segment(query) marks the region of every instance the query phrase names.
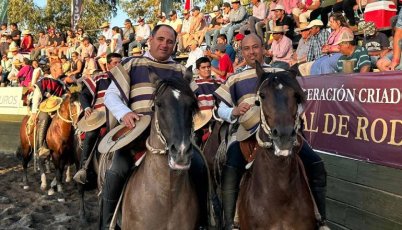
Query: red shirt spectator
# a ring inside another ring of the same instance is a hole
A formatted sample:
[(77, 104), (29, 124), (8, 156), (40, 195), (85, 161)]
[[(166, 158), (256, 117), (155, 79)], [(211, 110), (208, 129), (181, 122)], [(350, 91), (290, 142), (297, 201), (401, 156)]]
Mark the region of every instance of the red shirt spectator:
[(21, 43), (21, 52), (31, 52), (34, 47), (33, 40), (32, 36), (29, 30), (24, 30), (22, 34), (23, 36)]
[(226, 46), (223, 44), (217, 44), (215, 47), (215, 53), (219, 58), (219, 68), (211, 67), (212, 71), (217, 74), (219, 78), (220, 78), (224, 81), (227, 79), (228, 73), (233, 73), (234, 71), (232, 62), (228, 54), (225, 53), (226, 49)]

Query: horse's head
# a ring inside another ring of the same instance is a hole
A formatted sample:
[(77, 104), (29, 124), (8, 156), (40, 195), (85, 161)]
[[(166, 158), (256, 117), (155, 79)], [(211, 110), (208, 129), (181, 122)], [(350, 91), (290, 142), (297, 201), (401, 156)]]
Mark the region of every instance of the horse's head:
[(157, 84), (156, 90), (154, 96), (154, 118), (152, 124), (152, 130), (155, 130), (159, 138), (165, 144), (168, 151), (168, 159), (170, 168), (177, 170), (185, 170), (189, 168), (190, 164), (192, 149), (192, 145), (191, 141), (192, 135), (193, 115), (197, 112), (198, 108), (197, 100), (189, 85), (189, 81), (182, 78), (172, 78), (170, 79), (160, 80)]
[(71, 93), (69, 92), (64, 95), (63, 96), (63, 102), (60, 109), (61, 113), (66, 113), (60, 116), (65, 122), (71, 123), (75, 127), (78, 121), (79, 116), (81, 112), (81, 108), (79, 99), (80, 93), (81, 92), (77, 92)]
[(276, 156), (287, 156), (292, 153), (292, 149), (297, 141), (297, 133), (300, 126), (299, 116), (302, 111), (302, 105), (305, 101), (304, 93), (295, 77), (291, 73), (286, 71), (273, 73), (268, 73), (263, 70), (259, 63), (257, 63), (256, 70), (259, 81), (257, 95), (257, 100), (261, 107), (261, 126), (259, 131), (257, 134), (257, 139), (260, 145), (264, 147), (273, 147)]

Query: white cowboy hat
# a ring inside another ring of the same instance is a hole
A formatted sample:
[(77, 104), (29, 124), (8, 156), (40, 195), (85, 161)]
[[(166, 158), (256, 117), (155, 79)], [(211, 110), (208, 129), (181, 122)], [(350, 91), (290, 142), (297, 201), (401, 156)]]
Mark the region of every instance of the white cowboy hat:
[(316, 20), (312, 20), (307, 27), (308, 28), (313, 28), (311, 27), (316, 26), (323, 27), (324, 25), (322, 21), (318, 19), (314, 19)]
[(43, 112), (51, 112), (55, 111), (59, 109), (63, 101), (63, 99), (59, 97), (55, 96), (51, 96), (41, 103), (39, 107), (39, 110)]
[(300, 23), (299, 29), (298, 27), (297, 29), (296, 27), (295, 32), (300, 32), (305, 30), (309, 30), (311, 28), (308, 28), (309, 23), (307, 22), (304, 22)]
[(239, 121), (239, 126), (237, 131), (236, 136), (237, 141), (243, 141), (247, 139), (253, 135), (258, 129), (258, 127), (260, 120), (260, 107), (258, 106), (253, 106), (242, 116), (239, 118), (238, 123)]
[(206, 110), (202, 110), (196, 114), (195, 114), (193, 118), (194, 126), (194, 131), (198, 130), (203, 127), (211, 120), (212, 116), (212, 110), (208, 110), (210, 109)]
[(139, 120), (135, 122), (135, 127), (132, 129), (127, 128), (125, 125), (121, 124), (109, 131), (103, 138), (100, 142), (98, 146), (98, 151), (103, 154), (110, 152), (116, 151), (116, 150), (120, 149), (130, 143), (146, 130), (149, 125), (151, 121), (151, 116), (147, 115), (143, 115), (145, 116), (141, 116)]
[(106, 112), (101, 110), (93, 110), (89, 117), (85, 117), (85, 115), (77, 124), (78, 127), (80, 131), (86, 132), (94, 130), (100, 127), (104, 124), (106, 123)]
[(274, 26), (272, 30), (267, 32), (270, 33), (286, 33), (284, 32), (288, 31), (288, 29), (284, 29), (284, 27), (282, 26)]

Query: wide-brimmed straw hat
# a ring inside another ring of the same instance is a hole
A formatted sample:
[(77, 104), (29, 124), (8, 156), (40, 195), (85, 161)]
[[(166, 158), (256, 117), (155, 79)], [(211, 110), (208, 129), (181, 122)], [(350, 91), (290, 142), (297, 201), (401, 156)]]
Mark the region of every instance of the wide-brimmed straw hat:
[(267, 32), (270, 33), (284, 33), (289, 30), (287, 29), (286, 29), (282, 26), (274, 26), (272, 30)]
[(16, 46), (12, 46), (9, 48), (9, 52), (12, 52), (17, 51), (20, 49)]
[(135, 127), (131, 129), (127, 128), (124, 124), (119, 125), (111, 130), (105, 135), (101, 141), (98, 146), (98, 151), (103, 154), (115, 151), (122, 148), (130, 143), (143, 133), (149, 125), (151, 121), (151, 117), (149, 115), (141, 116), (139, 120), (135, 122)]
[(104, 124), (106, 123), (106, 112), (101, 110), (93, 110), (89, 117), (85, 117), (85, 115), (77, 124), (78, 127), (80, 131), (86, 132), (94, 130), (100, 127)]
[(14, 66), (21, 66), (22, 65), (22, 61), (21, 63), (19, 59), (17, 59), (13, 61), (12, 64)]
[(103, 22), (100, 27), (102, 29), (108, 27), (109, 27), (110, 23), (109, 25), (109, 22)]
[(311, 28), (315, 26), (322, 27), (324, 26), (323, 22), (321, 20), (317, 19), (313, 20), (312, 20), (307, 27), (307, 28)]
[(130, 54), (141, 53), (142, 53), (141, 49), (138, 47), (134, 47), (130, 52)]
[(59, 109), (63, 101), (63, 99), (59, 97), (55, 96), (51, 96), (41, 103), (39, 107), (39, 110), (43, 112), (51, 112), (55, 111)]
[(308, 30), (311, 28), (308, 28), (309, 23), (307, 22), (304, 22), (300, 23), (300, 24), (299, 28), (294, 29), (296, 30), (294, 31), (299, 32), (306, 30)]
[(24, 30), (22, 33), (22, 35), (25, 35), (30, 34), (32, 33), (28, 30)]
[(258, 129), (260, 121), (260, 107), (258, 106), (252, 106), (246, 113), (240, 117), (239, 118), (238, 123), (239, 121), (239, 126), (237, 131), (236, 136), (237, 141), (243, 141), (247, 139), (253, 135)]
[(202, 110), (196, 114), (193, 118), (194, 126), (194, 131), (198, 130), (203, 127), (211, 120), (212, 116), (212, 110)]

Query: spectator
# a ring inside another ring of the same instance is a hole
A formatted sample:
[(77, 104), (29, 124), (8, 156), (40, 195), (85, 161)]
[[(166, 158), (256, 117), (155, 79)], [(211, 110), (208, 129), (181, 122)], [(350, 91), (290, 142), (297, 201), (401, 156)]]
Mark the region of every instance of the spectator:
[(167, 20), (166, 15), (163, 11), (159, 16), (158, 15), (159, 21), (158, 20), (157, 25), (166, 24), (164, 25), (169, 25), (169, 20)]
[(8, 76), (11, 71), (12, 67), (12, 63), (10, 59), (9, 60), (7, 54), (3, 54), (2, 56), (0, 69), (1, 77), (1, 87), (3, 87), (7, 85), (8, 81)]
[(0, 53), (1, 55), (6, 54), (7, 54), (7, 52), (9, 48), (9, 43), (7, 41), (7, 37), (8, 35), (4, 33), (2, 34), (0, 34), (1, 38), (0, 39)]
[(22, 31), (18, 30), (18, 27), (16, 23), (11, 23), (10, 26), (11, 32), (10, 30), (12, 39), (16, 44), (18, 46), (20, 46), (21, 36), (20, 38), (21, 34), (21, 32)]
[[(274, 16), (272, 25), (274, 26), (272, 27), (279, 26), (283, 26), (284, 30), (287, 31), (285, 34), (288, 38), (293, 39), (294, 33), (294, 24), (291, 18), (287, 16), (286, 17), (285, 8), (283, 5), (277, 4), (275, 8), (270, 11), (274, 11)], [(271, 42), (273, 41), (271, 40), (270, 40)]]
[(57, 47), (56, 35), (54, 30), (48, 30), (48, 44), (46, 50), (46, 54), (49, 59), (50, 57), (53, 53), (55, 50), (56, 45)]
[(151, 32), (150, 28), (148, 24), (145, 24), (144, 18), (140, 17), (138, 20), (139, 26), (138, 24), (137, 31), (135, 41), (129, 44), (129, 48), (131, 51), (134, 47), (138, 47), (141, 49), (146, 44)]
[(60, 56), (64, 53), (62, 53), (62, 50), (66, 47), (65, 42), (64, 36), (62, 35), (61, 31), (57, 30), (55, 34), (56, 35), (55, 40), (56, 45), (55, 50), (55, 55), (57, 55), (58, 57), (62, 57)]
[(300, 64), (306, 63), (307, 59), (308, 49), (309, 51), (310, 37), (310, 28), (307, 28), (308, 24), (307, 22), (303, 22), (305, 23), (300, 23), (300, 27), (295, 30), (295, 32), (301, 33), (301, 37), (298, 43), (297, 49), (296, 50), (291, 57), (290, 68), (297, 76), (300, 76), (300, 72), (299, 72), (298, 68)]
[(110, 50), (106, 42), (106, 38), (102, 35), (100, 35), (98, 39), (99, 45), (97, 54), (95, 58), (95, 61), (97, 61), (102, 71), (106, 72), (106, 57)]
[(189, 51), (187, 62), (185, 66), (187, 68), (191, 66), (192, 66), (192, 70), (195, 71), (196, 67), (196, 62), (199, 58), (204, 57), (204, 55), (203, 51), (199, 46), (198, 42), (196, 40), (192, 40), (190, 43), (190, 53)]
[(219, 78), (223, 81), (227, 81), (226, 80), (229, 74), (234, 72), (232, 62), (229, 57), (228, 54), (225, 53), (226, 49), (226, 46), (223, 44), (218, 43), (215, 47), (215, 54), (218, 58), (219, 62), (219, 67), (217, 68), (212, 66), (211, 68), (212, 72), (216, 73)]
[(310, 38), (311, 36), (309, 47), (307, 54), (307, 62), (303, 64), (299, 65), (299, 71), (302, 76), (306, 76), (310, 75), (310, 73), (311, 67), (315, 60), (319, 58), (323, 55), (322, 50), (321, 48), (325, 45), (327, 41), (329, 36), (329, 32), (325, 29), (323, 28), (324, 26), (323, 22), (320, 20), (316, 19), (312, 21), (311, 21), (307, 27), (308, 28), (310, 29)]
[(107, 40), (111, 41), (113, 36), (112, 29), (110, 29), (110, 25), (109, 22), (103, 22), (100, 27), (102, 30), (102, 35), (105, 36), (106, 40)]
[(199, 37), (200, 38), (204, 28), (206, 27), (206, 24), (204, 18), (204, 14), (200, 12), (200, 8), (198, 6), (194, 6), (192, 10), (192, 15), (190, 19), (190, 27), (189, 36), (187, 37), (187, 41), (184, 41), (184, 44), (187, 44), (187, 46), (185, 46), (186, 49), (189, 44), (193, 40), (199, 41)]
[(77, 43), (77, 38), (74, 32), (70, 29), (68, 31), (67, 29), (67, 34), (66, 41), (64, 46), (60, 48), (60, 58), (63, 54), (64, 55), (68, 58), (72, 57), (71, 56), (71, 53), (75, 51), (77, 47), (76, 45)]
[[(234, 62), (236, 55), (235, 51), (231, 45), (227, 43), (227, 39), (225, 34), (220, 34), (217, 39), (217, 44), (223, 44), (226, 46), (226, 50), (225, 53), (229, 56), (232, 63)], [(218, 67), (219, 65), (219, 58), (210, 50), (206, 50), (204, 53), (204, 55), (209, 57), (212, 59), (211, 63), (213, 67)]]
[(26, 58), (24, 58), (24, 60), (22, 63), (21, 68), (18, 73), (17, 76), (18, 82), (19, 80), (19, 85), (23, 87), (30, 87), (31, 85), (32, 77), (33, 73), (33, 69), (31, 65), (30, 64), (30, 60)]
[(7, 23), (2, 23), (0, 26), (0, 35), (7, 34), (5, 35), (9, 34)]
[[(24, 60), (24, 59), (23, 55), (18, 52), (19, 50), (19, 48), (15, 46), (10, 46), (10, 50), (12, 61), (12, 68), (8, 76), (8, 79), (12, 79), (16, 81), (13, 82), (16, 83), (17, 77), (16, 77), (19, 71), (19, 68), (22, 63)], [(16, 65), (14, 64), (18, 64)], [(19, 67), (18, 65), (19, 64)]]
[(234, 46), (235, 52), (236, 53), (235, 60), (233, 64), (234, 72), (236, 73), (242, 71), (243, 67), (247, 64), (245, 59), (243, 58), (241, 50), (241, 42), (244, 38), (245, 37), (243, 34), (239, 33), (235, 36), (235, 42)]
[(140, 48), (136, 47), (134, 47), (130, 52), (131, 56), (135, 57), (139, 57), (143, 55), (142, 52), (142, 50)]
[[(134, 41), (135, 37), (135, 31), (132, 25), (132, 23), (130, 19), (126, 19), (124, 23), (123, 34), (122, 45), (123, 43), (124, 55), (127, 56), (128, 56), (129, 46), (130, 43)], [(106, 59), (106, 54), (105, 57)], [(106, 62), (105, 63), (106, 65)]]
[[(223, 16), (218, 6), (214, 6), (213, 11), (215, 15), (208, 27), (205, 27), (203, 32), (198, 42), (201, 44), (205, 36), (205, 42), (207, 47), (211, 47), (213, 45), (211, 44), (216, 44), (216, 40), (219, 34), (220, 29), (223, 22)], [(212, 43), (211, 40), (211, 36), (212, 38)]]
[[(33, 60), (32, 62), (32, 66), (33, 70), (31, 83), (30, 84), (30, 88), (33, 89), (33, 88), (36, 83), (43, 75), (44, 74), (42, 70), (39, 65), (38, 61), (37, 60)], [(62, 58), (64, 57), (65, 59), (65, 56), (62, 56)]]
[[(314, 10), (310, 13), (310, 19), (311, 21), (320, 18), (320, 19), (323, 23), (324, 27), (328, 25), (328, 14), (329, 16), (332, 11), (333, 13), (333, 7), (337, 0), (322, 0), (319, 8), (318, 8)], [(342, 2), (341, 0), (340, 2)]]
[[(363, 45), (366, 49), (367, 50), (370, 57), (371, 63), (371, 67), (374, 68), (377, 66), (377, 62), (381, 58), (386, 57), (390, 50), (390, 45), (389, 41), (387, 37), (384, 33), (378, 32), (373, 22), (367, 22), (364, 29), (363, 27), (363, 30), (364, 34)], [(381, 66), (381, 61), (380, 64)]]
[(21, 68), (23, 62), (22, 62), (18, 59), (14, 59), (12, 63), (12, 72), (13, 74), (10, 73), (8, 76), (8, 81), (10, 82), (11, 86), (18, 86), (18, 74)]
[(267, 10), (265, 3), (260, 0), (251, 0), (252, 6), (253, 4), (252, 11), (253, 15), (249, 17), (248, 20), (247, 24), (246, 24), (240, 28), (240, 32), (241, 34), (245, 34), (245, 31), (250, 31), (250, 33), (256, 33), (256, 23), (257, 23), (263, 20), (266, 18)]
[(60, 59), (62, 64), (63, 75), (67, 74), (70, 71), (71, 63), (70, 63), (65, 55), (62, 55)]
[(94, 54), (94, 46), (90, 43), (90, 39), (87, 37), (83, 37), (82, 40), (80, 47), (77, 49), (80, 50), (80, 57), (82, 61), (84, 59), (82, 58), (88, 55), (92, 57)]
[(344, 16), (340, 13), (335, 13), (330, 16), (329, 21), (332, 31), (328, 38), (327, 42), (322, 48), (322, 53), (325, 54), (318, 59), (314, 62), (311, 68), (311, 74), (314, 75), (326, 74), (335, 73), (337, 70), (337, 61), (341, 55), (338, 45), (335, 45), (341, 37), (339, 36), (345, 32), (352, 32), (349, 27)]
[(184, 18), (183, 19), (181, 33), (178, 34), (179, 47), (178, 48), (180, 52), (185, 52), (185, 47), (187, 47), (187, 41), (189, 36), (190, 28), (190, 14), (188, 10), (184, 10), (182, 13)]
[[(81, 74), (83, 70), (83, 64), (79, 57), (79, 56), (78, 52), (73, 52), (72, 54), (72, 58), (70, 72), (67, 73), (65, 78), (62, 80), (66, 83), (69, 84), (78, 82), (81, 77)], [(85, 55), (87, 55), (86, 53)]]
[(85, 78), (89, 78), (97, 68), (96, 61), (91, 57), (87, 54), (88, 55), (84, 56), (85, 63), (82, 73), (83, 80)]
[(112, 38), (110, 46), (111, 53), (117, 53), (122, 55), (123, 53), (122, 39), (119, 27), (116, 26), (112, 28), (113, 37)]
[(286, 31), (283, 26), (277, 26), (273, 28), (273, 30), (269, 32), (272, 33), (273, 37), (273, 41), (271, 47), (271, 48), (268, 53), (268, 55), (273, 58), (272, 59), (271, 66), (274, 68), (281, 68), (287, 70), (288, 70), (290, 66), (291, 56), (293, 55), (292, 40), (285, 36)]
[(31, 55), (31, 59), (34, 60), (38, 58), (40, 54), (40, 56), (46, 55), (45, 54), (45, 49), (48, 43), (48, 38), (45, 33), (45, 31), (40, 31), (39, 34), (38, 38), (38, 42), (35, 48), (32, 50)]
[(297, 8), (298, 4), (301, 1), (297, 0), (281, 0), (280, 3), (280, 4), (284, 6), (284, 13), (287, 15), (291, 15), (292, 13), (292, 9)]
[(278, 0), (272, 0), (268, 8), (269, 9), (267, 17), (263, 19), (263, 20), (256, 23), (255, 27), (257, 35), (264, 41), (264, 39), (263, 28), (265, 27), (267, 32), (270, 29), (268, 28), (273, 28), (273, 21), (275, 17), (275, 11), (271, 10), (274, 9), (275, 9), (277, 4)]
[(232, 5), (232, 9), (229, 14), (229, 19), (228, 19), (230, 23), (228, 26), (222, 28), (220, 31), (221, 34), (226, 34), (228, 43), (231, 44), (234, 35), (234, 31), (238, 29), (246, 22), (247, 16), (247, 12), (245, 8), (240, 4), (240, 0), (233, 0), (231, 1)]
[(320, 4), (320, 0), (303, 0), (297, 3), (297, 7), (293, 8), (292, 11), (293, 17), (297, 27), (301, 26), (300, 25), (300, 23), (307, 22), (309, 20), (311, 12), (316, 9), (319, 8)]
[(177, 13), (175, 10), (171, 10), (168, 15), (169, 15), (170, 19), (169, 25), (177, 32), (177, 34), (181, 33), (182, 27), (182, 23), (183, 23), (181, 19), (178, 18)]
[(24, 30), (22, 33), (23, 37), (21, 43), (21, 52), (26, 52), (30, 53), (34, 48), (33, 41), (34, 43), (33, 38), (30, 31), (28, 30)]
[(340, 39), (336, 42), (334, 44), (339, 46), (339, 50), (342, 55), (337, 62), (337, 72), (344, 72), (348, 73), (352, 72), (359, 73), (369, 72), (371, 68), (371, 62), (367, 50), (363, 47), (354, 45), (354, 36), (352, 31), (345, 31), (340, 35)]

